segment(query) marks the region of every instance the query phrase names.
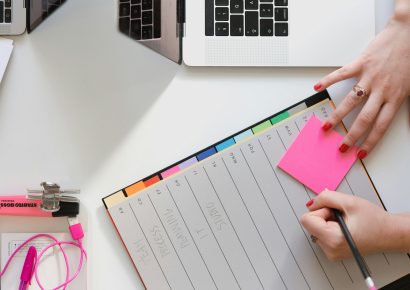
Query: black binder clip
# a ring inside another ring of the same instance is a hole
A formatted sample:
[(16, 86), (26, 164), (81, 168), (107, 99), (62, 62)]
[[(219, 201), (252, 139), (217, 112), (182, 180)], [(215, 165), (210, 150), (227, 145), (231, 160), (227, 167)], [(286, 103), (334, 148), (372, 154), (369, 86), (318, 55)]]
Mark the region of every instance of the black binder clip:
[(43, 190), (30, 189), (26, 190), (28, 191), (27, 198), (33, 200), (41, 200), (41, 204), (40, 206), (42, 210), (48, 212), (52, 213), (52, 217), (71, 216), (77, 216), (79, 213), (79, 207), (80, 199), (72, 195), (80, 194), (80, 190), (61, 190), (59, 185), (57, 183), (47, 182), (43, 182), (40, 184)]

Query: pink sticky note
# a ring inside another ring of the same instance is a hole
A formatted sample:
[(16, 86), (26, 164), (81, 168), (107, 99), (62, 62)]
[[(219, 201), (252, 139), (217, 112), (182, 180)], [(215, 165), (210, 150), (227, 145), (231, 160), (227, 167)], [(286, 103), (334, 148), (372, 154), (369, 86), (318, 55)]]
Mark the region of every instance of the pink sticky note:
[(299, 181), (316, 193), (319, 193), (326, 189), (335, 190), (356, 160), (357, 147), (354, 147), (342, 154), (338, 149), (343, 139), (342, 135), (334, 130), (325, 131), (321, 129), (321, 121), (313, 116), (309, 120), (280, 161), (277, 166)]

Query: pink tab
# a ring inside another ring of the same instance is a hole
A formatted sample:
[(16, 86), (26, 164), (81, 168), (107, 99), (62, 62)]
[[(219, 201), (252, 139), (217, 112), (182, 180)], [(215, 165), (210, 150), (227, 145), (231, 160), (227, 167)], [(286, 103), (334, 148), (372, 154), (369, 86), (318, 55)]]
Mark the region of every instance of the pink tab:
[(341, 153), (338, 149), (344, 137), (341, 134), (334, 130), (325, 131), (321, 129), (321, 121), (313, 116), (309, 120), (293, 143), (279, 162), (278, 167), (286, 172), (309, 188), (317, 194), (326, 189), (332, 190), (336, 190), (342, 180), (356, 160), (357, 147), (353, 147), (345, 153)]

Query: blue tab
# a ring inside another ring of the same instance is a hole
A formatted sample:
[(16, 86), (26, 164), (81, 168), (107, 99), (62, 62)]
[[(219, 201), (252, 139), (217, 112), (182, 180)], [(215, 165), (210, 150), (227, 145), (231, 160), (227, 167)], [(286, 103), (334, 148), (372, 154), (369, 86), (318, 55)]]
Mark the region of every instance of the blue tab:
[(235, 144), (235, 140), (232, 138), (230, 139), (229, 139), (217, 145), (216, 146), (216, 150), (219, 152)]
[(216, 153), (216, 151), (214, 147), (212, 147), (208, 149), (204, 151), (203, 151), (197, 155), (196, 156), (198, 160), (199, 161), (200, 161), (207, 158), (208, 157)]

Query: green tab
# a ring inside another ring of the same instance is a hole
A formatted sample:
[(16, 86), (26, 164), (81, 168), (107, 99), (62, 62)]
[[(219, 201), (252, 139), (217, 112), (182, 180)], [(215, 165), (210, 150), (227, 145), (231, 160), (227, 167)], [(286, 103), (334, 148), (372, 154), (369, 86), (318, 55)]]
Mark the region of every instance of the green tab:
[(286, 112), (288, 111), (284, 112), (272, 118), (271, 118), (270, 122), (273, 124), (275, 124), (289, 117), (290, 116), (288, 112)]
[(268, 120), (252, 128), (253, 133), (255, 134), (261, 131), (263, 131), (263, 130), (272, 126), (271, 122)]

